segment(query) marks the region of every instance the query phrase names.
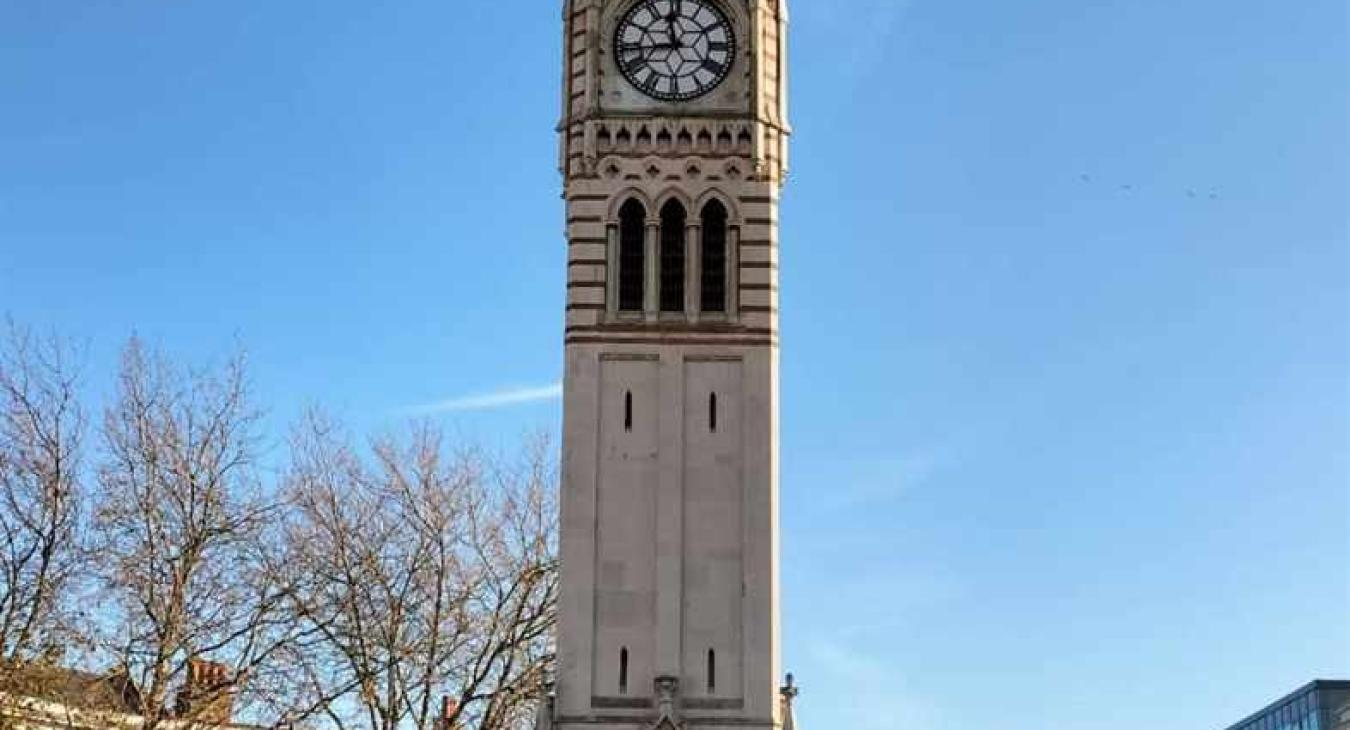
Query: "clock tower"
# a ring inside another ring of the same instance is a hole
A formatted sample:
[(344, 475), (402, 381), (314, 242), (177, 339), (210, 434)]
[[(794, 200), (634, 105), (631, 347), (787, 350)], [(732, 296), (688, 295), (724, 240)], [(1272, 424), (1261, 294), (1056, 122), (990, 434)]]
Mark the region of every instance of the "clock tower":
[(564, 0), (561, 150), (568, 246), (561, 542), (562, 577), (555, 695), (539, 724), (566, 730), (730, 730), (790, 728), (793, 687), (780, 688), (778, 500), (778, 208), (787, 159), (785, 0)]

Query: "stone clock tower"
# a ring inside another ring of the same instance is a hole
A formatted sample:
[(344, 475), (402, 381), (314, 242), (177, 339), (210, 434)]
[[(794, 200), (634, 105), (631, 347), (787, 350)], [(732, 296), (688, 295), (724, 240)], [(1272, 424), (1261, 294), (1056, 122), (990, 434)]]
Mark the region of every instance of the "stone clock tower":
[(539, 724), (559, 728), (736, 730), (791, 727), (792, 686), (780, 688), (778, 498), (778, 207), (787, 159), (785, 0), (565, 0), (561, 167), (565, 182), (568, 252), (561, 542), (562, 586), (556, 694)]

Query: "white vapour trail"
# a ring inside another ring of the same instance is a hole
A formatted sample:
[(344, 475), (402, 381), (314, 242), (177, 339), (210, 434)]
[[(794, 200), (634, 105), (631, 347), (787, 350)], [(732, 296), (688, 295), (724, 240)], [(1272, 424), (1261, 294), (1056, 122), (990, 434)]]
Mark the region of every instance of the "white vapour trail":
[(436, 402), (424, 404), (407, 409), (410, 413), (426, 415), (440, 413), (489, 410), (524, 404), (559, 399), (563, 393), (562, 383), (555, 383), (548, 386), (513, 388), (487, 393), (477, 394)]

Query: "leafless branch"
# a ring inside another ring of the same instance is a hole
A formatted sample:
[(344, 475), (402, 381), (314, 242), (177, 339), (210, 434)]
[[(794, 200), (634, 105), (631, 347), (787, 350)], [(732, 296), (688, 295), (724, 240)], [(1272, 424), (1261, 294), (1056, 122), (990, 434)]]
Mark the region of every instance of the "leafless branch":
[(73, 349), (56, 338), (41, 339), (10, 321), (6, 338), (0, 345), (0, 664), (16, 665), (36, 661), (58, 661), (72, 641), (73, 618), (69, 592), (80, 565), (80, 532), (83, 492), (80, 474), (86, 423), (79, 397)]
[[(279, 506), (262, 499), (257, 460), (257, 413), (249, 400), (242, 358), (236, 358), (219, 372), (183, 373), (133, 339), (124, 352), (115, 401), (104, 414), (103, 452), (93, 529), (101, 591), (110, 614), (104, 617), (103, 649), (133, 676), (149, 730), (171, 717), (190, 718), (201, 709), (242, 698), (250, 687), (246, 679), (292, 638), (282, 610), (285, 588), (265, 566), (270, 528), (280, 516)], [(209, 698), (187, 683), (190, 663), (203, 657), (229, 665), (228, 681), (211, 684)]]
[[(305, 655), (304, 688), (312, 720), (326, 713), (334, 725), (386, 730), (404, 726), (430, 730), (447, 721), (452, 728), (509, 728), (517, 726), (533, 707), (552, 661), (551, 636), (557, 587), (551, 470), (543, 466), (548, 448), (531, 449), (521, 469), (492, 468), (479, 453), (448, 454), (439, 433), (425, 424), (415, 427), (408, 438), (377, 440), (366, 459), (324, 419), (315, 417), (296, 432), (287, 492), (295, 511), (287, 533), (286, 565), (294, 574), (296, 612), (320, 631), (324, 644)], [(448, 718), (440, 717), (439, 698), (452, 697)]]

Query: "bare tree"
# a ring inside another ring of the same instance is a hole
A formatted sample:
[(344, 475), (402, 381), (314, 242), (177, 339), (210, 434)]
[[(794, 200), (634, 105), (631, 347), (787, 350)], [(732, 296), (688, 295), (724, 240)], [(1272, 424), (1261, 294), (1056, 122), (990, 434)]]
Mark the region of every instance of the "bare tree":
[(59, 661), (73, 640), (69, 593), (81, 563), (79, 535), (82, 498), (80, 473), (86, 422), (78, 397), (78, 385), (71, 348), (54, 338), (43, 339), (10, 322), (6, 340), (0, 348), (0, 670), (30, 663)]
[(526, 724), (551, 668), (557, 582), (552, 473), (544, 444), (532, 449), (516, 468), (494, 468), (477, 452), (446, 453), (441, 436), (429, 426), (417, 426), (406, 441), (380, 440), (373, 444), (371, 457), (363, 457), (322, 418), (312, 418), (296, 433), (286, 491), (293, 507), (282, 568), (290, 578), (294, 611), (318, 639), (294, 654), (293, 716), (342, 729), (392, 730), (399, 727), (501, 730)]
[[(222, 702), (227, 706), (247, 684), (242, 681), (290, 639), (281, 608), (284, 592), (265, 565), (269, 524), (277, 518), (277, 508), (261, 497), (257, 436), (258, 414), (249, 401), (242, 359), (236, 358), (219, 372), (182, 373), (132, 340), (124, 352), (115, 401), (106, 411), (103, 428), (104, 452), (93, 524), (100, 586), (105, 599), (101, 647), (128, 673), (138, 690), (139, 712), (151, 730), (170, 717), (220, 721)], [(201, 657), (229, 665), (228, 673), (199, 663)]]
[[(558, 582), (552, 453), (542, 440), (506, 463), (473, 451), (450, 451), (434, 428), (417, 425), (407, 438), (376, 440), (368, 450), (355, 448), (320, 417), (309, 418), (293, 434), (290, 466), (277, 488), (268, 490), (260, 463), (259, 416), (250, 399), (241, 358), (213, 371), (184, 371), (132, 340), (124, 351), (113, 400), (104, 413), (100, 457), (86, 496), (80, 480), (85, 421), (66, 349), (18, 333), (0, 358), (0, 679), (14, 675), (8, 668), (40, 660), (59, 664), (61, 649), (74, 643), (91, 646), (94, 673), (26, 671), (54, 688), (56, 675), (105, 693), (118, 710), (142, 716), (145, 730), (180, 724), (215, 725), (244, 711), (248, 720), (356, 730), (508, 730), (526, 726), (551, 672)], [(92, 603), (76, 617), (71, 610), (74, 583), (91, 586)], [(81, 520), (87, 499), (91, 520)]]

